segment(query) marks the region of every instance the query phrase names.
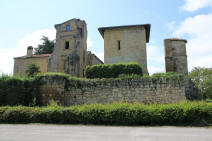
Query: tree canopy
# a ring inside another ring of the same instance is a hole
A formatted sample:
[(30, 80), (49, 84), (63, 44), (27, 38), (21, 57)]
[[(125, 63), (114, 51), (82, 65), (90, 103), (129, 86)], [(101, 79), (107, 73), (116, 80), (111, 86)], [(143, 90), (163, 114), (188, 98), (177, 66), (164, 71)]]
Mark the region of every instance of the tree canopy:
[(36, 63), (32, 63), (28, 65), (26, 71), (25, 72), (28, 77), (33, 77), (37, 74), (40, 73), (40, 67), (35, 64)]
[(212, 99), (212, 68), (207, 68), (195, 67), (189, 74), (189, 76), (194, 83), (196, 88), (198, 89), (204, 100), (205, 99)]
[(49, 38), (45, 36), (44, 36), (40, 39), (43, 41), (41, 45), (40, 43), (36, 49), (35, 47), (35, 54), (34, 52), (35, 55), (44, 54), (51, 54), (53, 51), (55, 43), (55, 40), (49, 40)]

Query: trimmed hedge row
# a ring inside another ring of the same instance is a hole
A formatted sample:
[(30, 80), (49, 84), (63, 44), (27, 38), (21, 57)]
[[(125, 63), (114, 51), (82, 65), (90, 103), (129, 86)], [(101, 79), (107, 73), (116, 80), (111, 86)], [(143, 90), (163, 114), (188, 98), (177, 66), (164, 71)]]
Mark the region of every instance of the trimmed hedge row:
[(137, 63), (121, 63), (119, 64), (107, 64), (95, 65), (86, 67), (85, 72), (85, 77), (88, 78), (116, 78), (121, 74), (132, 74), (143, 75), (141, 66)]
[(116, 103), (108, 105), (103, 105), (97, 104), (77, 106), (67, 107), (54, 106), (48, 107), (25, 107), (21, 106), (15, 107), (0, 107), (0, 123), (46, 123), (69, 124), (87, 124), (110, 125), (177, 125), (207, 126), (212, 125), (212, 103), (198, 102), (182, 102), (184, 103), (172, 104), (168, 104), (164, 105), (162, 104), (146, 105), (140, 104)]
[(156, 73), (152, 74), (151, 78), (162, 78), (176, 80), (184, 80), (185, 79), (185, 75), (183, 74), (178, 73), (174, 72), (168, 72), (164, 73)]

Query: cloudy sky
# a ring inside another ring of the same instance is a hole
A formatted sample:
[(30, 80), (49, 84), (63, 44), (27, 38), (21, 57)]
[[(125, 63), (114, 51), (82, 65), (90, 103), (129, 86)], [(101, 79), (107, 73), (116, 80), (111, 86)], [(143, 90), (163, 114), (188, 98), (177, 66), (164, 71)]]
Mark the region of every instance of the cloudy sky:
[(0, 2), (0, 18), (1, 22), (0, 31), (0, 73), (12, 74), (13, 70), (13, 57), (21, 56), (25, 55), (27, 46), (31, 45), (35, 48), (40, 42), (42, 35), (48, 36), (51, 40), (55, 38), (55, 33), (54, 24), (57, 24), (73, 18), (79, 18), (84, 20), (87, 22), (88, 30), (88, 48), (103, 60), (104, 56), (104, 43), (102, 38), (97, 29), (100, 27), (111, 26), (137, 24), (143, 24), (150, 23), (151, 25), (150, 41), (147, 45), (148, 65), (148, 69), (151, 74), (155, 72), (165, 72), (164, 49), (163, 40), (166, 38), (180, 37), (188, 40), (187, 47), (187, 51), (189, 71), (194, 67), (212, 67), (212, 4), (212, 0), (103, 0), (42, 0), (5, 0)]

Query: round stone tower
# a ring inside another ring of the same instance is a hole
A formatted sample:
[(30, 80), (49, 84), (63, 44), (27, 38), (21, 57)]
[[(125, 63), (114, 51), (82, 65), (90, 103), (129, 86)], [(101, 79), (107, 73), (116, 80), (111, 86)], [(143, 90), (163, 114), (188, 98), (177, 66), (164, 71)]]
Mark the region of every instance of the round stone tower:
[(174, 72), (181, 73), (187, 75), (188, 73), (187, 60), (186, 49), (186, 45), (187, 41), (183, 39), (176, 38), (172, 38), (170, 39), (166, 39), (164, 40), (165, 52), (165, 56), (166, 72)]

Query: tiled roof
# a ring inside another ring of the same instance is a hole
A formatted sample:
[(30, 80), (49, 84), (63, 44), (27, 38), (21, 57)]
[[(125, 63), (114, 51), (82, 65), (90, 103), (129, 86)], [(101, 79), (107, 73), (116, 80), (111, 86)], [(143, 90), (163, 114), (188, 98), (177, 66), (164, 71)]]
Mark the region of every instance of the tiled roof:
[(16, 57), (13, 59), (26, 58), (35, 58), (44, 57), (48, 57), (52, 55), (53, 54), (40, 54), (40, 55), (26, 56)]
[(131, 25), (117, 26), (106, 27), (102, 27), (98, 28), (99, 31), (103, 38), (104, 38), (104, 31), (108, 29), (125, 28), (132, 27), (139, 27), (143, 26), (146, 30), (146, 41), (148, 44), (150, 36), (150, 31), (151, 25), (149, 24), (141, 24), (139, 25)]

